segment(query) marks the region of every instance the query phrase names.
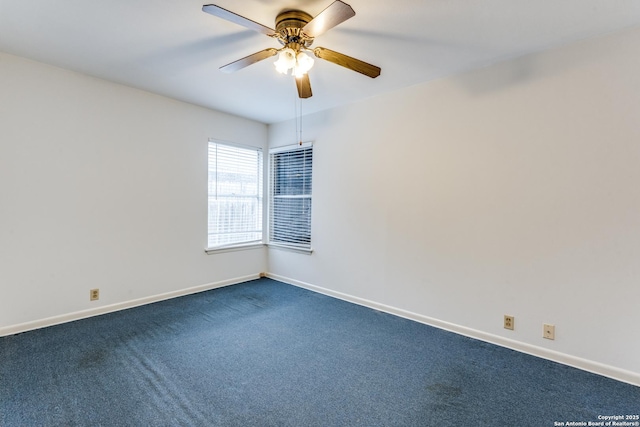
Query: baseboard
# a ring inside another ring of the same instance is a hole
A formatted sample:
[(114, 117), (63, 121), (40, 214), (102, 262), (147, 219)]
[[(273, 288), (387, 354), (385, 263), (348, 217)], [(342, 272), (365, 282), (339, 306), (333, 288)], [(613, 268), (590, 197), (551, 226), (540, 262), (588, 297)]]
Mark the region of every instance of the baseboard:
[(0, 337), (24, 332), (32, 330), (55, 325), (122, 310), (170, 299), (210, 290), (236, 284), (263, 277), (263, 273), (256, 274), (215, 282), (147, 297), (99, 307), (75, 312), (51, 317), (0, 328)]
[(447, 322), (383, 304), (328, 289), (275, 274), (266, 273), (266, 277), (346, 301), (432, 326), (441, 329), (531, 355), (566, 365), (640, 387), (640, 374), (596, 362), (513, 340), (481, 331)]
[(637, 386), (640, 386), (640, 374), (607, 365), (524, 343), (433, 318), (354, 296), (271, 273), (259, 273), (211, 283), (128, 301), (23, 323), (0, 328), (0, 337), (19, 333), (118, 311), (178, 297), (232, 285), (263, 277), (267, 277), (312, 291), (418, 322), (472, 338), (556, 362)]

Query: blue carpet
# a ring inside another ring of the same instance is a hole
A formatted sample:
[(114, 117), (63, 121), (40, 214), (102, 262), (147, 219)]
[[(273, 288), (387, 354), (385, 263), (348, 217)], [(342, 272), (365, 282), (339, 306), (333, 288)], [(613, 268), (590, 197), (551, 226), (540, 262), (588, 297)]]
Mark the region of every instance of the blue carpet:
[(0, 426), (452, 426), (553, 426), (557, 423), (598, 421), (598, 415), (631, 415), (640, 413), (640, 388), (451, 333), (267, 279), (259, 280), (12, 336), (0, 338)]

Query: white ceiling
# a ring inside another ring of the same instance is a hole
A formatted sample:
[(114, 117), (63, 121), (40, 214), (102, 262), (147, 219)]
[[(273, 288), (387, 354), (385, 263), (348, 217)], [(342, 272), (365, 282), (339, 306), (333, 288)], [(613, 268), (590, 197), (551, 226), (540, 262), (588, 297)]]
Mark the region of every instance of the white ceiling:
[[(267, 123), (272, 123), (295, 117), (297, 95), (293, 77), (278, 74), (272, 65), (274, 57), (231, 74), (221, 73), (218, 67), (268, 47), (280, 47), (276, 41), (264, 35), (202, 12), (202, 4), (213, 3), (273, 28), (275, 16), (284, 9), (301, 9), (315, 16), (333, 0), (203, 0), (113, 0), (104, 2), (81, 0), (0, 0), (0, 51), (17, 55)], [(303, 112), (308, 113), (364, 99), (382, 93), (490, 64), (509, 58), (640, 25), (640, 0), (346, 0), (356, 12), (356, 16), (315, 39), (314, 45), (329, 48), (382, 67), (382, 75), (374, 80), (318, 58), (309, 74), (314, 95), (302, 104)]]

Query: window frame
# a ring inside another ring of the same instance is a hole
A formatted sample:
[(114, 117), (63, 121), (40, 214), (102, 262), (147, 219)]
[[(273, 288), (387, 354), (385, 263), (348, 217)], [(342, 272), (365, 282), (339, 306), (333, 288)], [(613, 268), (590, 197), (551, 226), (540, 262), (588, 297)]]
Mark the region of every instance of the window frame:
[[(268, 167), (268, 174), (269, 186), (267, 200), (268, 207), (267, 208), (267, 245), (270, 247), (308, 254), (313, 253), (312, 242), (312, 216), (313, 206), (312, 202), (313, 198), (312, 178), (313, 174), (313, 142), (306, 142), (298, 144), (269, 148)], [(303, 192), (306, 184), (309, 188), (309, 194), (287, 195), (290, 197), (300, 196), (300, 198), (309, 199), (309, 207), (308, 230), (309, 240), (308, 244), (299, 244), (291, 242), (286, 242), (278, 241), (273, 239), (274, 229), (274, 209), (276, 197), (287, 197), (283, 195), (277, 196), (274, 194), (276, 190), (275, 185), (276, 178), (274, 156), (283, 153), (289, 153), (311, 149), (311, 164), (309, 174), (310, 182), (303, 185)]]
[[(265, 206), (264, 191), (264, 151), (262, 147), (255, 146), (236, 143), (213, 138), (209, 138), (207, 145), (207, 239), (205, 253), (209, 254), (265, 247), (265, 214), (264, 210)], [(260, 233), (260, 239), (241, 241), (213, 246), (209, 246), (211, 230), (210, 225), (211, 194), (209, 186), (211, 166), (210, 162), (212, 145), (229, 147), (243, 150), (247, 150), (258, 153), (256, 177), (257, 181), (256, 187), (257, 191), (255, 196), (248, 196), (257, 199), (259, 214), (258, 222), (260, 229), (253, 232)]]

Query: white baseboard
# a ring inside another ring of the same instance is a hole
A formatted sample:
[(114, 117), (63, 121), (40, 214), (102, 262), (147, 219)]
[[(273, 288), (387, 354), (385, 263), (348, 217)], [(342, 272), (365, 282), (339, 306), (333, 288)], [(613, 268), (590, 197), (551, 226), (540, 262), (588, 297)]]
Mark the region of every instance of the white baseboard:
[(279, 281), (387, 313), (479, 340), (570, 366), (640, 387), (640, 374), (596, 362), (513, 340), (440, 320), (361, 298), (271, 273), (260, 273), (211, 283), (128, 301), (23, 323), (0, 328), (0, 337), (19, 333), (122, 310), (161, 301), (245, 282), (265, 276)]
[(289, 284), (363, 306), (425, 324), (465, 336), (552, 361), (634, 385), (640, 387), (640, 374), (596, 362), (510, 339), (436, 319), (365, 299), (346, 294), (267, 272), (267, 277)]
[(77, 320), (118, 311), (174, 298), (232, 285), (256, 279), (265, 275), (261, 273), (206, 284), (179, 290), (109, 305), (51, 317), (0, 328), (0, 337), (24, 332)]

